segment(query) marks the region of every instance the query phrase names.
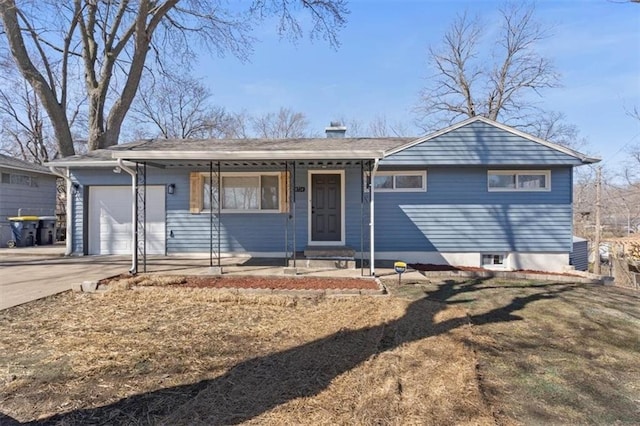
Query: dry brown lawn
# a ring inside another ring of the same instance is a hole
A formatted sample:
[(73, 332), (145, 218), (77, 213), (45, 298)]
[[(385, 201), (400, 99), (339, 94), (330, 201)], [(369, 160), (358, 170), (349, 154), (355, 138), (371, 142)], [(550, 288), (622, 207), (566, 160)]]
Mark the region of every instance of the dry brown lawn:
[(394, 289), (395, 294), (415, 298), (423, 297), (468, 309), (472, 335), (468, 343), (475, 351), (478, 358), (482, 392), (492, 406), (498, 423), (516, 421), (523, 424), (559, 424), (640, 425), (640, 293), (613, 287), (545, 282), (510, 282), (493, 279), (432, 284), (410, 283)]
[(31, 421), (55, 425), (98, 424), (314, 424), (429, 424), (640, 424), (640, 294), (608, 287), (547, 282), (508, 282), (494, 279), (434, 282), (388, 281), (391, 297), (301, 298), (278, 296), (239, 296), (223, 290), (181, 287), (171, 280), (160, 280), (155, 287), (133, 288), (127, 282), (104, 294), (67, 293), (0, 312), (0, 424)]
[(269, 296), (238, 296), (220, 290), (168, 287), (125, 289), (99, 294), (67, 293), (0, 312), (0, 423), (34, 421), (61, 425), (84, 424), (315, 424), (495, 424), (495, 417), (479, 386), (476, 356), (468, 343), (473, 337), (465, 308), (426, 298), (414, 300), (393, 297), (299, 298)]

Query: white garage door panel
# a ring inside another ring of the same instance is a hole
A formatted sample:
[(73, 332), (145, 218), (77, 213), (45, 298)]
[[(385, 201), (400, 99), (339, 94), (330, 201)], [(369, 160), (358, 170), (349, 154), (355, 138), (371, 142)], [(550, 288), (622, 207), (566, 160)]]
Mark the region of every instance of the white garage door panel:
[[(91, 186), (89, 192), (89, 254), (131, 254), (132, 244), (132, 228), (131, 223), (132, 205), (131, 186)], [(165, 254), (165, 192), (163, 186), (147, 186), (147, 220), (146, 225), (147, 243), (146, 248), (148, 254)]]

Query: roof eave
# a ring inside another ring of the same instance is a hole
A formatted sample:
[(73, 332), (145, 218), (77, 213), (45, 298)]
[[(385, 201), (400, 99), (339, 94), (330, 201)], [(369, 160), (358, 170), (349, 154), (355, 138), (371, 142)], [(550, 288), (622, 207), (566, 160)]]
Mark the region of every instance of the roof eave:
[(43, 164), (48, 167), (110, 167), (114, 167), (118, 165), (117, 160), (86, 160), (66, 161), (62, 160), (62, 161), (47, 162)]
[(244, 152), (222, 151), (165, 151), (113, 152), (113, 158), (118, 159), (124, 159), (132, 161), (157, 160), (208, 160), (212, 161), (217, 160), (261, 160), (265, 159), (274, 160), (312, 160), (379, 159), (383, 157), (384, 153), (382, 150), (358, 151), (332, 151), (328, 152), (310, 151), (248, 151)]
[(15, 166), (3, 164), (0, 164), (0, 167), (3, 168), (8, 169), (25, 172), (35, 173), (47, 175), (52, 175), (52, 173), (48, 171), (44, 170), (36, 170), (25, 167)]
[(583, 164), (592, 164), (597, 163), (602, 161), (602, 159), (598, 157), (585, 157), (581, 159)]

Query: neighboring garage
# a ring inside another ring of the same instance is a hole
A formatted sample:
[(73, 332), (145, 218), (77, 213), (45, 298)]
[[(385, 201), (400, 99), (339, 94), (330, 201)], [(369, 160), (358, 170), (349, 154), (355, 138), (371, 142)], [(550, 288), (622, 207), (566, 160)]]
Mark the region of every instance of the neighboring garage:
[[(88, 242), (88, 255), (124, 255), (132, 253), (132, 195), (130, 186), (89, 186)], [(165, 254), (165, 241), (166, 237), (165, 222), (165, 186), (147, 186), (146, 203), (146, 248), (147, 254)]]

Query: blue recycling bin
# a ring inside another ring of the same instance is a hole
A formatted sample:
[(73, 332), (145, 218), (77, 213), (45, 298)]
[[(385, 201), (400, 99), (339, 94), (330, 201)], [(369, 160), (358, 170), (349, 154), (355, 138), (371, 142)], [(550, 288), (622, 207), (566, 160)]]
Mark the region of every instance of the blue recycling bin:
[(9, 217), (10, 224), (14, 242), (16, 247), (24, 247), (33, 246), (36, 244), (37, 232), (39, 222), (39, 218), (36, 216), (20, 216), (16, 217)]
[(55, 240), (55, 232), (56, 220), (57, 220), (55, 216), (39, 216), (39, 222), (37, 230), (36, 239), (36, 245), (49, 245), (54, 244)]

